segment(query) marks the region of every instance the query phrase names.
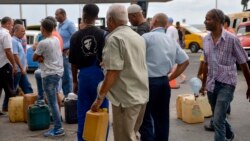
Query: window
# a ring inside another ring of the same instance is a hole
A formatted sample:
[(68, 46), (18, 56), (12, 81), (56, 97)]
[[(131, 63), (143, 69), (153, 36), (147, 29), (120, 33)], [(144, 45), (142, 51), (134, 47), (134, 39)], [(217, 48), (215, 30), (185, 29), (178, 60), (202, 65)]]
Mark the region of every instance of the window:
[(31, 36), (27, 35), (27, 44), (29, 45), (33, 45), (34, 43), (34, 36)]

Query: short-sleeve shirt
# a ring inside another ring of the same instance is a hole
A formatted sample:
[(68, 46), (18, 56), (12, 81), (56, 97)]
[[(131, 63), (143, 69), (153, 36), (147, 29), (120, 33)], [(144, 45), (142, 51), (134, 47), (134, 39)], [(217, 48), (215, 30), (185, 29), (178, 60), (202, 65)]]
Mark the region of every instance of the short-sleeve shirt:
[(150, 30), (149, 24), (147, 22), (143, 22), (143, 23), (137, 26), (137, 30), (136, 31), (139, 35), (143, 35), (145, 33), (149, 32)]
[[(22, 39), (18, 39), (17, 37), (13, 36), (12, 39), (13, 54), (19, 55), (18, 56), (19, 58), (23, 68), (24, 69), (26, 68), (27, 64), (26, 54), (22, 45)], [(17, 71), (20, 72), (20, 68), (18, 65)]]
[(200, 56), (199, 60), (201, 61), (199, 62), (204, 62), (204, 55), (203, 52)]
[(109, 34), (103, 52), (103, 61), (105, 70), (119, 70), (120, 72), (118, 77), (115, 83), (111, 88), (107, 96), (111, 103), (116, 106), (129, 107), (139, 104), (145, 104), (148, 100), (149, 96), (148, 81), (148, 76), (145, 57), (146, 53), (146, 48), (145, 43), (143, 38), (129, 27), (127, 26), (120, 26), (113, 31)]
[(61, 50), (63, 50), (63, 40), (61, 36), (57, 31), (53, 31), (52, 34), (54, 36), (58, 39), (60, 46)]
[(171, 27), (170, 25), (167, 29), (167, 33), (165, 34), (169, 35), (169, 36), (177, 41), (179, 41), (179, 38), (178, 31), (175, 27), (171, 25)]
[(43, 78), (47, 76), (52, 75), (58, 74), (56, 75), (62, 76), (63, 74), (64, 69), (63, 68), (63, 62), (62, 51), (61, 51), (58, 39), (56, 37), (52, 36), (43, 40), (38, 43), (38, 46), (35, 52), (38, 55), (40, 55), (44, 57), (44, 62), (40, 63), (41, 75), (42, 79)]
[(215, 81), (218, 81), (227, 84), (231, 85), (236, 86), (237, 80), (237, 74), (236, 61), (240, 64), (246, 63), (248, 59), (247, 53), (245, 51), (241, 45), (239, 39), (234, 35), (223, 29), (222, 32), (221, 36), (216, 44), (214, 44), (212, 37), (210, 32), (204, 39), (204, 60), (208, 65), (208, 73), (207, 78), (206, 87), (208, 91), (213, 92), (215, 84)]
[(12, 39), (10, 35), (8, 30), (4, 28), (0, 27), (0, 68), (2, 68), (5, 64), (10, 63), (6, 55), (4, 50), (10, 48), (12, 52)]
[(149, 77), (158, 77), (167, 76), (167, 74), (171, 71), (174, 64), (180, 64), (189, 59), (188, 55), (185, 52), (179, 45), (177, 41), (165, 34), (165, 29), (160, 27), (154, 29), (150, 32), (143, 35), (141, 36), (145, 39), (146, 43), (146, 58), (148, 70), (148, 73)]
[(99, 65), (102, 59), (102, 51), (104, 46), (105, 38), (105, 31), (94, 26), (90, 26), (90, 27), (85, 28), (78, 31), (74, 34), (72, 36), (70, 43), (70, 49), (69, 58), (69, 62), (75, 65), (79, 68), (86, 67), (94, 65)]
[(64, 22), (59, 24), (58, 27), (57, 31), (58, 31), (61, 36), (63, 40), (63, 45), (64, 43), (63, 49), (69, 49), (70, 45), (70, 39), (72, 35), (76, 32), (76, 28), (73, 22), (67, 19)]

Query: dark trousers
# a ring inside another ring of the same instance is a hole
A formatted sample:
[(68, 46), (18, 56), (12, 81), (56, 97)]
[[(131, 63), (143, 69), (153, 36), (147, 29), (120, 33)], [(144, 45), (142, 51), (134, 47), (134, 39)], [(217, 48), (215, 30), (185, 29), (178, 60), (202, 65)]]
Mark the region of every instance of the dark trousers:
[(139, 131), (141, 135), (141, 141), (168, 141), (169, 135), (169, 106), (171, 94), (171, 92), (168, 79), (165, 75), (164, 77), (150, 78), (149, 79), (149, 101), (147, 105), (142, 125), (141, 126)]
[(3, 88), (5, 92), (5, 97), (7, 101), (7, 104), (2, 107), (3, 109), (7, 109), (8, 107), (7, 108), (9, 98), (15, 96), (14, 81), (12, 70), (12, 66), (8, 63), (6, 64), (1, 68), (0, 69), (0, 91), (1, 93)]

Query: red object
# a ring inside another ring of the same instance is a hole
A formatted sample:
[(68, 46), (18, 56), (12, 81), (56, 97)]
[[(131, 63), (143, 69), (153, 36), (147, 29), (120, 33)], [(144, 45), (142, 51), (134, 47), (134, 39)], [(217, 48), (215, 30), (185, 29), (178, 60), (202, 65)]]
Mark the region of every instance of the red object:
[(177, 82), (176, 79), (174, 79), (169, 82), (171, 90), (172, 89), (176, 89), (180, 88), (180, 86)]

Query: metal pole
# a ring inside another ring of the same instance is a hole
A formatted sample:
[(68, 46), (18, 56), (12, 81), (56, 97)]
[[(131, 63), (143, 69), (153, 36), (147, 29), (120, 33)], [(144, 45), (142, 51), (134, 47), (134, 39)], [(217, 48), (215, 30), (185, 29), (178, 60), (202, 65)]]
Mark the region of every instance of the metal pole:
[(45, 4), (45, 17), (49, 16), (48, 15), (47, 4)]
[(82, 17), (81, 8), (81, 4), (79, 4), (79, 17)]
[(23, 5), (19, 4), (19, 8), (20, 18), (21, 20), (23, 18), (22, 13), (22, 6)]
[(217, 0), (216, 1), (215, 7), (217, 10), (218, 5)]

